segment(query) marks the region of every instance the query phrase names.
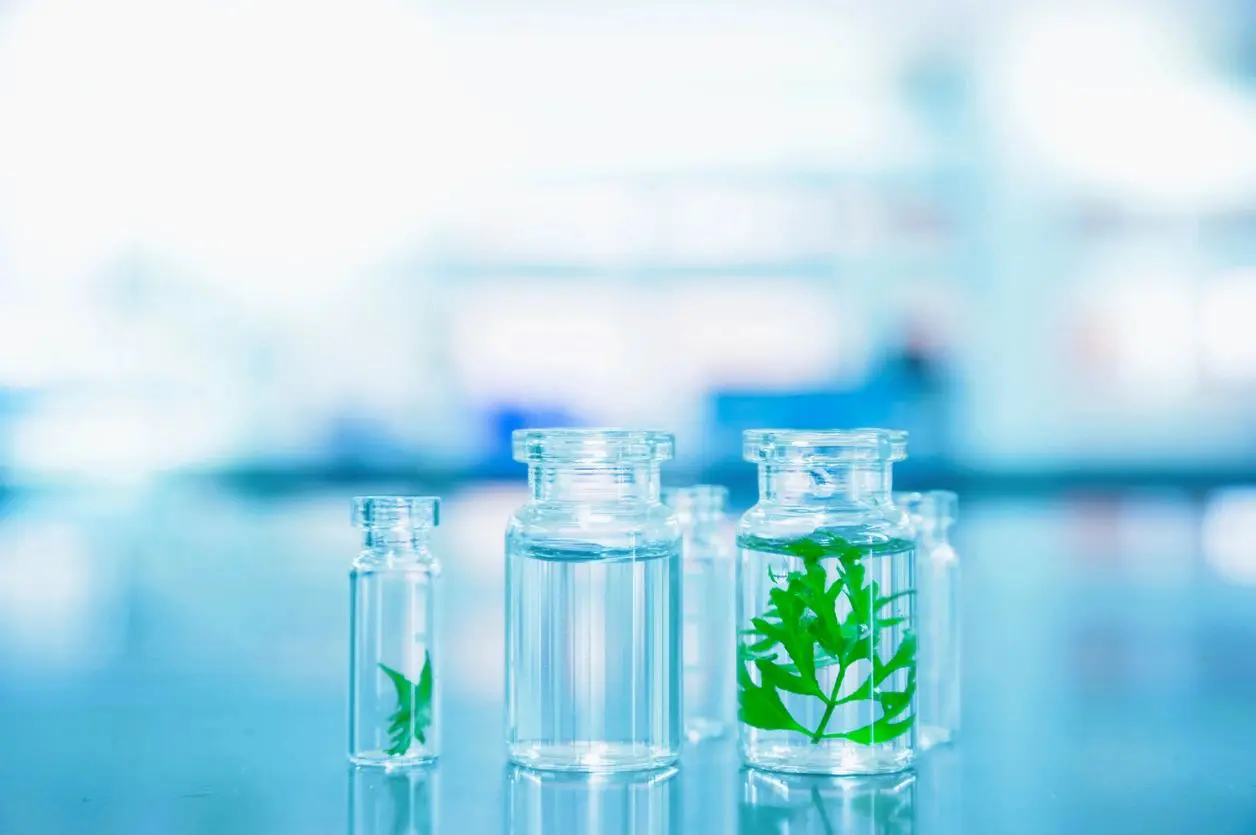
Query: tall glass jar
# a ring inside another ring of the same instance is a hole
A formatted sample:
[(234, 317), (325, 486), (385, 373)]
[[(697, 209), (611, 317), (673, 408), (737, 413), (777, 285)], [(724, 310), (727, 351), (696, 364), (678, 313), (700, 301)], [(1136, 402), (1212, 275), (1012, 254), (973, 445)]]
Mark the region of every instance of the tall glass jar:
[(954, 492), (934, 490), (929, 492), (896, 494), (895, 501), (908, 512), (916, 531), (917, 552), (918, 616), (920, 640), (919, 665), (919, 698), (920, 744), (922, 750), (951, 742), (958, 736), (960, 724), (960, 649), (961, 639), (960, 616), (960, 567), (957, 554), (950, 541), (950, 531), (957, 517), (958, 498)]
[(673, 457), (673, 436), (661, 432), (578, 429), (517, 430), (513, 435), (514, 459), (528, 464), (531, 500), (512, 515), (506, 535), (506, 686), (508, 755), (513, 762), (534, 768), (579, 771), (620, 771), (663, 767), (677, 760), (681, 742), (681, 534), (675, 514), (659, 501), (660, 462)]
[(738, 691), (740, 747), (744, 762), (756, 768), (800, 773), (865, 774), (897, 771), (910, 766), (915, 758), (917, 673), (912, 532), (907, 516), (891, 502), (892, 463), (906, 458), (906, 433), (881, 429), (812, 431), (750, 430), (745, 433), (744, 457), (759, 464), (760, 501), (742, 517), (738, 534)]
[(733, 610), (735, 564), (726, 511), (728, 492), (723, 486), (701, 485), (663, 489), (663, 501), (677, 513), (683, 534), (683, 664), (684, 724), (686, 737), (695, 742), (723, 736), (733, 716), (734, 676), (734, 648), (729, 638), (734, 632)]
[(429, 547), (429, 538), (439, 519), (439, 499), (434, 497), (376, 496), (354, 499), (354, 523), (364, 531), (363, 547), (350, 571), (349, 759), (356, 764), (395, 767), (434, 761), (439, 752), (438, 672), (439, 658), (435, 641), (436, 591), (441, 566)]

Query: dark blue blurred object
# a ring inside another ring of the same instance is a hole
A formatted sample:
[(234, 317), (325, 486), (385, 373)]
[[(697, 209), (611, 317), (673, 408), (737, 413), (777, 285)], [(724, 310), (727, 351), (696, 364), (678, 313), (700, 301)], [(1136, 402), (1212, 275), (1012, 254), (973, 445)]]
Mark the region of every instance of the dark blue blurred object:
[(511, 449), (511, 436), (514, 430), (528, 428), (571, 427), (587, 425), (570, 412), (560, 407), (528, 407), (511, 404), (505, 404), (488, 410), (486, 420), (489, 427), (485, 456), (477, 471), (477, 475), (484, 477), (518, 477), (522, 472), (519, 465), (513, 461)]

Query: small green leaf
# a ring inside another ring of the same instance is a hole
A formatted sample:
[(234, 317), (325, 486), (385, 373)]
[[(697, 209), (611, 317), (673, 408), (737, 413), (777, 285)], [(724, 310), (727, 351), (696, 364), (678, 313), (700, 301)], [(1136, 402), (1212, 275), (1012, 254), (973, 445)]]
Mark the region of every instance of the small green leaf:
[(392, 682), (396, 691), (398, 707), (390, 717), (389, 730), (392, 744), (386, 750), (387, 755), (402, 756), (409, 750), (412, 724), (413, 687), (411, 683), (404, 675), (380, 662), (379, 667)]
[(755, 684), (744, 666), (740, 666), (738, 675), (740, 688), (739, 693), (739, 719), (747, 725), (766, 730), (787, 730), (808, 733), (792, 716), (786, 708), (776, 690), (765, 688)]
[(823, 735), (822, 739), (845, 739), (858, 744), (867, 745), (879, 744), (887, 742), (910, 731), (915, 721), (913, 716), (898, 722), (879, 720), (873, 724), (861, 727), (849, 732)]
[(823, 695), (814, 679), (809, 681), (798, 675), (791, 673), (782, 666), (765, 659), (755, 659), (754, 664), (758, 668), (763, 685), (801, 695)]
[(414, 725), (414, 735), (421, 744), (426, 744), (425, 732), (432, 722), (432, 705), (433, 677), (430, 660), (430, 652), (425, 650), (424, 663), (415, 692)]
[(902, 591), (883, 597), (877, 597), (875, 603), (875, 608), (879, 610), (890, 603), (898, 599), (916, 595), (915, 590), (908, 590)]
[(392, 743), (385, 751), (388, 755), (401, 756), (408, 752), (412, 737), (422, 744), (426, 744), (426, 731), (432, 720), (432, 706), (433, 674), (430, 661), (430, 653), (425, 652), (424, 663), (417, 685), (413, 684), (400, 672), (382, 663), (378, 665), (381, 670), (392, 682), (396, 691), (398, 708), (389, 718), (389, 734)]

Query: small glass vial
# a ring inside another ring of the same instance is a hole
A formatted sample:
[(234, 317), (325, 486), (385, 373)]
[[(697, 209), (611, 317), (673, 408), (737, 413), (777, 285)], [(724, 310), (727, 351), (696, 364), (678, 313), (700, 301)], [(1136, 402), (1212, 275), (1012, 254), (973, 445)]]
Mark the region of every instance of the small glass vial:
[(544, 429), (513, 432), (513, 458), (528, 464), (531, 500), (512, 515), (506, 535), (506, 688), (508, 756), (515, 763), (539, 769), (604, 772), (659, 768), (675, 763), (681, 746), (681, 534), (675, 514), (660, 502), (660, 463), (674, 454), (671, 434), (645, 431), (574, 429)]
[(734, 632), (733, 612), (735, 563), (730, 537), (726, 537), (728, 490), (722, 486), (696, 485), (663, 490), (663, 501), (677, 513), (683, 534), (683, 679), (685, 736), (694, 742), (723, 736), (734, 714), (735, 679), (733, 675), (735, 648), (730, 638)]
[(910, 515), (916, 534), (917, 552), (918, 618), (920, 636), (919, 687), (920, 747), (924, 750), (954, 741), (958, 735), (960, 724), (960, 613), (960, 568), (957, 555), (949, 540), (950, 531), (957, 517), (958, 498), (954, 492), (935, 490), (922, 493), (896, 494), (894, 501)]
[(354, 499), (353, 521), (364, 533), (363, 548), (350, 570), (351, 597), (349, 715), (349, 759), (357, 765), (395, 767), (434, 761), (439, 752), (438, 650), (435, 643), (436, 585), (442, 568), (429, 547), (429, 538), (439, 519), (439, 499), (432, 497), (376, 496)]
[(914, 762), (917, 730), (916, 699), (917, 675), (913, 532), (906, 514), (892, 503), (892, 463), (906, 458), (906, 433), (881, 429), (811, 431), (750, 430), (745, 433), (744, 457), (759, 464), (760, 501), (742, 517), (738, 533), (737, 613), (738, 641), (737, 679), (740, 747), (743, 760), (752, 767), (787, 772), (845, 775), (891, 772), (907, 768)]

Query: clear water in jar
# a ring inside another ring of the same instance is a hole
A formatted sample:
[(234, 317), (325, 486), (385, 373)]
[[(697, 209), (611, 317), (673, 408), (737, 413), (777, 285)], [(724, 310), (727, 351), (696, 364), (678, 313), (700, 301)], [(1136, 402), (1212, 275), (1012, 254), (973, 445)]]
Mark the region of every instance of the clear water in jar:
[(511, 553), (508, 562), (507, 704), (509, 757), (517, 763), (535, 768), (581, 771), (620, 771), (667, 766), (677, 759), (681, 738), (681, 564), (677, 545), (643, 549), (611, 549), (575, 542), (529, 543)]
[(916, 688), (917, 670), (913, 575), (914, 543), (897, 539), (869, 545), (852, 545), (837, 531), (817, 531), (795, 540), (740, 536), (741, 593), (738, 602), (738, 690), (740, 745), (744, 760), (751, 766), (779, 771), (832, 774), (870, 774), (901, 770), (913, 763), (916, 738)]

